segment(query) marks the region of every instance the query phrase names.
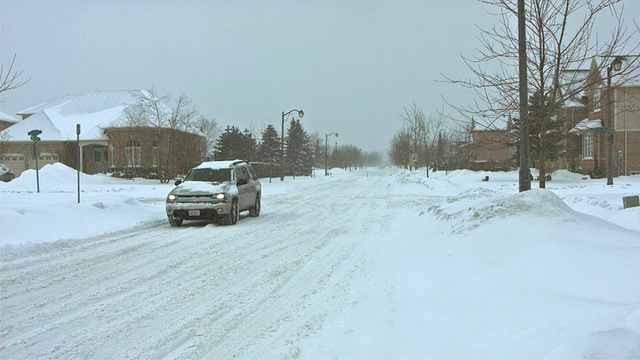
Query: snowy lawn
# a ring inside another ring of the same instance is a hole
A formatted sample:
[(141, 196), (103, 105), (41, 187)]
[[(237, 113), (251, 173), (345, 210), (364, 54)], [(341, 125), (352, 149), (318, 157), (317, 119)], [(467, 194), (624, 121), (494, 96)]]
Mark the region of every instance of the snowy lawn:
[[(64, 346), (55, 342), (61, 335), (37, 339), (37, 321), (23, 331), (12, 324), (13, 294), (5, 284), (5, 267), (15, 268), (53, 250), (92, 244), (90, 239), (133, 229), (174, 230), (168, 227), (163, 202), (173, 185), (145, 179), (125, 180), (101, 176), (81, 176), (81, 204), (77, 203), (76, 172), (61, 164), (47, 165), (40, 172), (40, 193), (36, 193), (35, 172), (28, 171), (10, 183), (0, 183), (0, 229), (3, 291), (2, 306), (2, 326), (2, 357), (81, 357), (83, 353), (111, 357), (195, 357), (225, 354), (243, 358), (334, 358), (525, 359), (640, 358), (640, 208), (622, 209), (622, 196), (640, 194), (640, 176), (614, 178), (615, 186), (606, 186), (606, 179), (588, 180), (567, 172), (556, 172), (546, 188), (518, 194), (517, 172), (493, 173), (463, 171), (431, 173), (427, 180), (424, 172), (393, 169), (346, 172), (335, 169), (330, 177), (263, 180), (263, 217), (241, 221), (229, 234), (240, 234), (260, 221), (272, 221), (281, 216), (288, 218), (275, 237), (308, 239), (326, 233), (326, 242), (343, 239), (344, 247), (326, 248), (326, 257), (339, 250), (356, 249), (327, 280), (317, 279), (327, 297), (310, 290), (294, 303), (308, 314), (291, 314), (281, 320), (280, 329), (269, 335), (255, 334), (259, 341), (233, 352), (217, 352), (192, 340), (162, 353), (144, 353), (145, 346), (155, 348), (148, 334), (140, 333), (141, 339), (127, 351), (94, 345), (89, 349), (54, 352)], [(317, 229), (315, 233), (295, 233), (297, 217), (276, 204), (293, 199), (321, 217), (333, 215), (352, 221), (351, 226), (332, 227), (332, 223), (309, 224)], [(295, 278), (295, 264), (309, 268), (288, 252), (274, 273), (292, 271), (289, 280), (275, 290), (286, 289), (289, 281)], [(281, 349), (268, 344), (282, 344), (272, 337), (290, 337)], [(209, 230), (209, 225), (203, 229), (189, 228), (180, 231), (195, 232)], [(349, 202), (340, 213), (340, 198)]]

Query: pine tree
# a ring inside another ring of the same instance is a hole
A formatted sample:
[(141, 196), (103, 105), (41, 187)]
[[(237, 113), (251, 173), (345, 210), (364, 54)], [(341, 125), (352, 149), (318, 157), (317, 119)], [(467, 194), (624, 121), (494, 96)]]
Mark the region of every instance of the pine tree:
[(214, 156), (216, 160), (231, 160), (240, 159), (250, 161), (255, 158), (256, 146), (256, 142), (248, 130), (245, 130), (242, 134), (238, 127), (228, 125), (224, 132), (218, 137), (214, 152)]
[[(545, 166), (546, 162), (556, 160), (563, 156), (565, 151), (563, 141), (565, 137), (564, 130), (566, 120), (557, 114), (548, 114), (549, 104), (550, 99), (547, 95), (543, 95), (539, 90), (529, 98), (529, 145), (530, 159), (536, 162), (538, 168)], [(512, 131), (517, 135), (519, 132), (519, 119), (514, 118)], [(510, 145), (515, 145), (516, 150), (515, 159), (519, 159), (519, 140), (516, 135), (516, 140)]]
[(295, 177), (297, 175), (310, 175), (312, 168), (312, 153), (313, 149), (308, 135), (303, 128), (299, 120), (291, 120), (289, 129), (287, 131), (287, 137), (285, 140), (285, 159), (286, 173)]
[(258, 149), (257, 157), (259, 161), (269, 164), (269, 174), (271, 177), (281, 173), (277, 170), (281, 160), (281, 142), (277, 131), (273, 125), (268, 125), (262, 134), (262, 139)]
[(258, 149), (258, 154), (257, 158), (264, 163), (268, 163), (277, 164), (280, 162), (281, 156), (280, 152), (281, 142), (277, 131), (273, 125), (268, 125), (266, 129), (262, 132), (262, 139)]

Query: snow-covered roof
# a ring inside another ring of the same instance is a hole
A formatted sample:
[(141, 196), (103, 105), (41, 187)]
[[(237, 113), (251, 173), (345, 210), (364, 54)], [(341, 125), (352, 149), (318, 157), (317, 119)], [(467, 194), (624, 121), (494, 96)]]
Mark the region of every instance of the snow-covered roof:
[(571, 69), (569, 70), (565, 70), (560, 73), (559, 78), (560, 86), (562, 93), (571, 98), (578, 98), (582, 96), (584, 92), (586, 81), (589, 75), (590, 69)]
[(29, 115), (34, 114), (38, 111), (55, 107), (56, 107), (64, 104), (82, 95), (66, 95), (66, 96), (52, 100), (52, 101), (45, 102), (35, 106), (19, 111), (16, 115)]
[(5, 113), (1, 111), (0, 112), (0, 121), (11, 122), (16, 123), (20, 120), (18, 118)]
[(563, 107), (586, 107), (586, 105), (574, 99), (570, 99), (570, 100), (565, 101)]
[(580, 122), (572, 129), (569, 131), (572, 133), (576, 133), (591, 130), (593, 130), (597, 128), (603, 128), (603, 124), (602, 120), (598, 119), (592, 119), (594, 120), (586, 119), (585, 119)]
[(3, 131), (9, 133), (9, 141), (26, 141), (30, 139), (27, 133), (35, 129), (43, 131), (39, 137), (44, 141), (76, 141), (76, 123), (81, 125), (80, 140), (107, 140), (106, 136), (102, 130), (107, 127), (116, 126), (122, 115), (123, 110), (128, 106), (139, 102), (141, 94), (146, 96), (150, 94), (141, 90), (131, 91), (94, 91), (86, 94), (68, 96), (21, 111), (19, 114), (28, 114), (32, 111), (36, 110), (32, 115)]

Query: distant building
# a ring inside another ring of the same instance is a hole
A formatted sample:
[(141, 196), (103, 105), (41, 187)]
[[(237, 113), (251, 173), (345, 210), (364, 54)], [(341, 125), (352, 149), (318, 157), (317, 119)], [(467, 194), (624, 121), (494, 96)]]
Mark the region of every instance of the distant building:
[[(38, 167), (58, 161), (88, 174), (106, 173), (111, 172), (124, 176), (136, 176), (155, 177), (162, 171), (170, 175), (183, 173), (203, 159), (205, 151), (205, 141), (202, 135), (191, 129), (183, 129), (171, 128), (163, 124), (155, 126), (127, 116), (127, 109), (140, 104), (141, 99), (149, 94), (141, 90), (132, 91), (95, 91), (81, 95), (71, 95), (29, 108), (18, 113), (22, 119), (0, 132), (2, 143), (0, 154), (3, 163), (11, 169), (17, 176), (25, 170), (35, 168), (34, 145), (27, 133), (33, 130), (41, 130), (39, 147)], [(76, 125), (80, 125), (79, 145), (81, 162), (78, 164)], [(163, 111), (171, 111), (165, 105)]]
[(470, 141), (464, 145), (466, 151), (469, 157), (469, 163), (468, 168), (472, 170), (500, 170), (511, 167), (517, 166), (514, 159), (515, 149), (511, 132), (512, 122), (510, 116), (506, 122), (504, 130), (494, 127), (481, 129), (477, 129), (478, 126), (472, 118), (470, 133)]

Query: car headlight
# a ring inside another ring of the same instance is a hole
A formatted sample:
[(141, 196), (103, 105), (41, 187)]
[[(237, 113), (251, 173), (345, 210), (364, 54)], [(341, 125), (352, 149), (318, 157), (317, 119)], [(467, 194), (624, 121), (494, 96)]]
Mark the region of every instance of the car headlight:
[(224, 193), (219, 193), (214, 196), (214, 197), (219, 200), (226, 201), (227, 197), (228, 196)]
[(173, 194), (169, 194), (167, 198), (167, 202), (174, 202), (177, 198), (177, 196)]

